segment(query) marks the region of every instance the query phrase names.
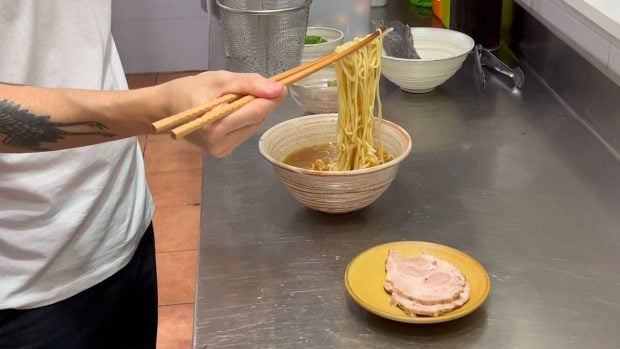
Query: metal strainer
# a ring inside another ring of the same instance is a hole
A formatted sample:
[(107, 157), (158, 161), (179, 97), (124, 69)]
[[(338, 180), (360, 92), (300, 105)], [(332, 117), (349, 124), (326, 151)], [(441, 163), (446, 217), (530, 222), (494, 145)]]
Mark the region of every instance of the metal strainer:
[(306, 31), (309, 11), (312, 0), (217, 0), (221, 21), (230, 55), (229, 70), (241, 72), (255, 72), (265, 76), (271, 76), (300, 65)]

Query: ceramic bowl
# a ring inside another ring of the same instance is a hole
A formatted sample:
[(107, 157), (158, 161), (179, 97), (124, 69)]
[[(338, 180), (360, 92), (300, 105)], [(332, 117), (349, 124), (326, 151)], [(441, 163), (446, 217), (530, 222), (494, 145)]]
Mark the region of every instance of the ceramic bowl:
[(308, 44), (304, 45), (301, 62), (301, 64), (321, 57), (331, 53), (340, 45), (343, 43), (344, 33), (338, 29), (327, 27), (308, 27), (306, 33), (307, 36), (312, 35), (317, 35), (327, 40), (327, 42), (318, 44)]
[(335, 67), (331, 65), (297, 82), (290, 86), (291, 96), (296, 102), (305, 112), (314, 113), (332, 113), (338, 111), (338, 92), (336, 82), (336, 76)]
[(445, 82), (459, 70), (467, 56), (474, 46), (474, 41), (470, 36), (457, 31), (439, 28), (416, 27), (411, 29), (415, 48), (421, 59), (405, 59), (388, 56), (384, 52), (382, 56), (382, 74), (389, 80), (396, 84), (403, 90), (410, 93), (424, 93), (429, 92)]
[(271, 128), (263, 134), (259, 142), (259, 152), (273, 167), (276, 176), (294, 198), (307, 207), (319, 211), (332, 214), (346, 213), (361, 209), (371, 204), (390, 186), (396, 175), (400, 164), (410, 153), (412, 146), (412, 139), (405, 130), (392, 122), (383, 119), (381, 127), (384, 149), (392, 155), (393, 160), (375, 167), (357, 170), (324, 172), (299, 168), (283, 163), (283, 159), (293, 152), (311, 146), (336, 141), (337, 114), (318, 114), (295, 118), (281, 123)]

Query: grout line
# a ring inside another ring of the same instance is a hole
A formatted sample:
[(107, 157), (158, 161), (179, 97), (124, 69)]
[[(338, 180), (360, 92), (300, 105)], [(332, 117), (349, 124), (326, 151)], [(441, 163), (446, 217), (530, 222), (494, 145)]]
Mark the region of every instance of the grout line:
[(609, 43), (609, 48), (608, 53), (607, 62), (606, 66), (608, 71), (611, 71), (611, 57), (613, 46), (612, 38), (610, 38)]
[(166, 254), (170, 253), (183, 252), (198, 251), (198, 248), (194, 249), (187, 249), (171, 251), (162, 251), (160, 252), (156, 251), (156, 254)]
[(161, 307), (172, 307), (176, 305), (185, 305), (196, 304), (196, 302), (192, 302), (190, 303), (182, 303), (166, 304), (159, 304), (156, 306)]

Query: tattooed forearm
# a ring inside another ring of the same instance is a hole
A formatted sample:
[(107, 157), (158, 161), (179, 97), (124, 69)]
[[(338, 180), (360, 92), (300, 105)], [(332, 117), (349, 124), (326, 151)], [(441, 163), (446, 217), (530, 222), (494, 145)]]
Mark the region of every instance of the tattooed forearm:
[(0, 134), (4, 135), (3, 143), (8, 146), (41, 151), (48, 150), (44, 147), (44, 143), (56, 143), (68, 136), (91, 136), (114, 137), (115, 134), (104, 131), (97, 131), (83, 132), (75, 129), (75, 127), (85, 126), (101, 130), (107, 130), (108, 127), (96, 121), (89, 121), (65, 123), (59, 123), (51, 121), (49, 115), (36, 115), (14, 103), (5, 99), (0, 101)]

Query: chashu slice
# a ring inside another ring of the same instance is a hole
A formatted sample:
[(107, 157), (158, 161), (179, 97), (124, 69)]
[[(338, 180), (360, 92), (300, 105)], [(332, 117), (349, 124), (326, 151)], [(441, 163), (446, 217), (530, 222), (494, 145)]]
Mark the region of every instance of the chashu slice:
[(391, 302), (390, 300), (391, 305), (395, 305), (402, 309), (408, 316), (438, 316), (463, 306), (469, 299), (470, 293), (470, 289), (469, 285), (466, 285), (460, 295), (458, 299), (451, 302), (432, 305), (426, 305), (417, 303), (407, 298), (402, 297), (396, 292), (392, 293)]
[[(447, 304), (447, 309), (461, 301), (465, 295), (469, 298), (469, 292), (463, 292), (467, 284), (464, 276), (454, 265), (426, 254), (413, 258), (405, 257), (395, 250), (389, 250), (386, 262), (386, 269), (387, 273), (384, 287), (387, 292), (393, 295), (393, 299), (400, 300), (409, 300), (413, 304), (431, 306), (441, 304)], [(434, 310), (429, 313), (436, 313)]]

